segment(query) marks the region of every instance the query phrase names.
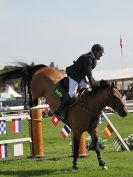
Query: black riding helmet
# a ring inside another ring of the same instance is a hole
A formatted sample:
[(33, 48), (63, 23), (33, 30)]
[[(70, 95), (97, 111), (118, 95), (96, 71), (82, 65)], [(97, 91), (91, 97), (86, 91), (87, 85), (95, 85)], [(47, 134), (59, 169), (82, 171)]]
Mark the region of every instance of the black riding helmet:
[(102, 45), (98, 44), (94, 44), (91, 49), (91, 51), (95, 54), (98, 52), (102, 52), (103, 54), (104, 50), (104, 47)]

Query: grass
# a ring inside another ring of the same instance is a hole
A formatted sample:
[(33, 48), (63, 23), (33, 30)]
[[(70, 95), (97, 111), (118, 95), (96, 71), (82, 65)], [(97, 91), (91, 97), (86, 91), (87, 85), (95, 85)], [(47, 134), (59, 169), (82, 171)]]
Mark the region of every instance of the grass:
[[(133, 151), (128, 151), (130, 152), (125, 151), (117, 152), (111, 145), (113, 139), (114, 139), (113, 133), (110, 138), (106, 143), (106, 148), (102, 152), (103, 157), (108, 167), (108, 171), (102, 171), (98, 165), (95, 153), (92, 151), (88, 152), (88, 156), (85, 158), (79, 158), (78, 162), (79, 168), (78, 170), (73, 170), (71, 167), (72, 165), (71, 148), (70, 146), (71, 138), (70, 134), (66, 140), (65, 140), (60, 136), (59, 132), (63, 126), (62, 122), (58, 127), (54, 127), (50, 122), (50, 118), (44, 118), (43, 121), (43, 127), (44, 147), (44, 151), (45, 157), (37, 159), (27, 158), (28, 155), (30, 155), (29, 144), (27, 143), (24, 144), (24, 156), (18, 157), (14, 157), (12, 152), (13, 148), (10, 144), (9, 151), (9, 157), (0, 161), (0, 177), (31, 177), (29, 176), (35, 177), (40, 176), (63, 177), (67, 176), (76, 177), (88, 177), (86, 176), (95, 177), (99, 176), (106, 177), (114, 177), (118, 176), (123, 177), (133, 177), (133, 170), (132, 172), (133, 165)], [(119, 132), (123, 138), (128, 136), (129, 134), (133, 133), (133, 120), (132, 118), (133, 114), (129, 114), (126, 118), (122, 119), (114, 115), (109, 116), (114, 125)], [(9, 133), (3, 138), (9, 139), (9, 137), (16, 138), (20, 137), (20, 135), (24, 137), (28, 136), (28, 131), (26, 128), (26, 123), (24, 120), (23, 127), (23, 133), (15, 135), (11, 133), (10, 125), (8, 125)], [(99, 133), (100, 137), (103, 137), (103, 130), (106, 125), (105, 122), (99, 126)]]

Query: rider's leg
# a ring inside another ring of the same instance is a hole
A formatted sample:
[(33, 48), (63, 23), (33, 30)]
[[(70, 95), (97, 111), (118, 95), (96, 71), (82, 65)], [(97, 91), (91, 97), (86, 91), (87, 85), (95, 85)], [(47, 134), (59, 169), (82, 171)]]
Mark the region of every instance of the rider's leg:
[(77, 92), (78, 84), (76, 81), (71, 78), (69, 78), (69, 90), (67, 94), (66, 92), (64, 96), (63, 97), (62, 102), (58, 110), (56, 112), (55, 110), (55, 115), (58, 115), (56, 116), (61, 117), (63, 111), (66, 106), (68, 106), (71, 99), (71, 98), (75, 96)]
[(80, 90), (79, 93), (82, 94), (85, 92), (88, 92), (90, 89), (88, 82), (84, 79), (80, 81), (79, 86)]
[(76, 81), (69, 77), (69, 89), (68, 94), (69, 94), (71, 98), (75, 96), (77, 92), (78, 87), (78, 83)]
[(85, 79), (82, 79), (79, 84), (79, 87), (82, 88), (89, 89), (89, 85)]

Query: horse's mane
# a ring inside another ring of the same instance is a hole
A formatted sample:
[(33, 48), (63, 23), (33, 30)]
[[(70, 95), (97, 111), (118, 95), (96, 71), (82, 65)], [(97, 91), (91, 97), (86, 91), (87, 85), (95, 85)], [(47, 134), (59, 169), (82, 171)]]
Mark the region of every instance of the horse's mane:
[(104, 88), (109, 88), (110, 86), (109, 82), (105, 80), (100, 80), (98, 86), (93, 86), (91, 91), (90, 92), (91, 95), (94, 95), (99, 91)]
[(106, 80), (101, 80), (100, 83), (101, 88), (106, 88), (110, 87), (110, 85), (108, 81)]

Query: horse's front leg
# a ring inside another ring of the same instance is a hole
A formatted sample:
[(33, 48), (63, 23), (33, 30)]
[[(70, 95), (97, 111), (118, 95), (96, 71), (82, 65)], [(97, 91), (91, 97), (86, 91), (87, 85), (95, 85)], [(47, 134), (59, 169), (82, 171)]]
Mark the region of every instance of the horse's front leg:
[(73, 148), (72, 146), (73, 154), (73, 164), (72, 168), (74, 169), (78, 169), (77, 165), (77, 161), (79, 152), (79, 147), (80, 139), (81, 135), (77, 134), (79, 135), (74, 135), (74, 132), (73, 134), (73, 144), (72, 142)]
[(93, 148), (95, 151), (97, 155), (98, 163), (99, 161), (99, 166), (101, 166), (103, 170), (108, 168), (106, 167), (105, 162), (102, 157), (101, 154), (98, 141), (98, 135), (96, 134), (96, 130), (92, 132), (91, 135)]

